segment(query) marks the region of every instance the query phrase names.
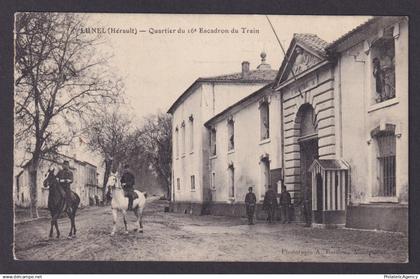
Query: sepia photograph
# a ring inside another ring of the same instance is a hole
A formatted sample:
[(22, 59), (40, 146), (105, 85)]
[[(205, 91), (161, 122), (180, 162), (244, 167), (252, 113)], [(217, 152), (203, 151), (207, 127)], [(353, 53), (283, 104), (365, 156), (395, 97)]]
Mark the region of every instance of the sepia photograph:
[(13, 254), (16, 261), (258, 262), (361, 263), (409, 263), (409, 31), (409, 18), (405, 16), (365, 16), (205, 14), (17, 12), (14, 16), (14, 79)]

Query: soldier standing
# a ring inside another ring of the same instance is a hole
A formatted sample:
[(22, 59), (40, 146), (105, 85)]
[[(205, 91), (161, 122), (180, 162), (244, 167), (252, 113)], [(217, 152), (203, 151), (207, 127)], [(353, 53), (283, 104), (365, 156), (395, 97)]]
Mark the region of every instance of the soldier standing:
[(71, 204), (71, 191), (70, 184), (73, 183), (73, 174), (70, 170), (69, 163), (66, 159), (63, 163), (62, 169), (57, 173), (57, 179), (61, 186), (64, 191), (64, 196), (66, 204), (66, 207), (69, 208)]
[(252, 187), (249, 187), (248, 189), (248, 193), (247, 193), (245, 198), (246, 212), (248, 217), (248, 221), (249, 225), (254, 225), (253, 218), (254, 220), (254, 215), (256, 203), (256, 197), (254, 193), (251, 191), (253, 190)]
[(272, 189), (270, 184), (268, 187), (269, 188), (265, 194), (265, 195), (263, 203), (263, 209), (267, 211), (268, 217), (267, 219), (269, 223), (272, 223), (274, 219), (275, 211), (278, 206), (277, 198), (276, 194)]
[(281, 187), (280, 201), (281, 213), (282, 223), (290, 223), (289, 216), (289, 209), (291, 205), (291, 198), (290, 194), (287, 190), (285, 185), (283, 184)]
[(135, 178), (134, 176), (129, 169), (129, 165), (127, 163), (124, 167), (123, 176), (122, 174), (121, 180), (121, 184), (125, 192), (125, 196), (128, 197), (129, 200), (128, 205), (128, 210), (132, 210), (134, 191)]

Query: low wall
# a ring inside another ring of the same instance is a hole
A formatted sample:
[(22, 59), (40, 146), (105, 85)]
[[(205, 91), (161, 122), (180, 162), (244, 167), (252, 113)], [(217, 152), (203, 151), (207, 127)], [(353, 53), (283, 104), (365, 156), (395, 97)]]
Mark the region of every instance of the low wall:
[(407, 233), (408, 231), (408, 205), (376, 204), (368, 205), (348, 206), (346, 214), (346, 227), (361, 229), (375, 229), (379, 230), (400, 232)]

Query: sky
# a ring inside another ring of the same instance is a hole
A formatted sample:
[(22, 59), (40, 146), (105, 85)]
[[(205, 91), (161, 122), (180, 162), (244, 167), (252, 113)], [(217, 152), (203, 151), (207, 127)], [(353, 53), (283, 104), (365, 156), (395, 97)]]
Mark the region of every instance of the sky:
[[(137, 14), (92, 14), (86, 27), (103, 27), (108, 32), (108, 28), (137, 30), (137, 34), (107, 33), (105, 37), (106, 42), (99, 51), (114, 53), (109, 62), (112, 68), (118, 75), (122, 77), (125, 84), (126, 100), (129, 106), (128, 110), (134, 114), (137, 121), (144, 116), (160, 111), (165, 113), (175, 100), (198, 78), (241, 72), (241, 61), (249, 61), (251, 70), (256, 68), (261, 62), (260, 53), (265, 50), (267, 56), (266, 61), (277, 71), (283, 59), (283, 53), (265, 16), (261, 15), (189, 15)], [(286, 52), (294, 33), (313, 33), (328, 42), (333, 41), (370, 18), (366, 16), (290, 16), (268, 15)], [(228, 33), (204, 33), (204, 30), (213, 29), (228, 30)], [(231, 33), (234, 27), (239, 33)], [(168, 29), (175, 32), (169, 34)], [(182, 29), (186, 33), (178, 33)]]

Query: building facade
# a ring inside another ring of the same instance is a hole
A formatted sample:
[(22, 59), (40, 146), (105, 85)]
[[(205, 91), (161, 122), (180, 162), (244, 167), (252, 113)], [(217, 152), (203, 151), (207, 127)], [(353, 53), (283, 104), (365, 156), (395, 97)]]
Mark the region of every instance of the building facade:
[[(265, 62), (266, 55), (262, 53), (262, 63), (254, 70), (250, 70), (250, 65), (246, 61), (242, 63), (242, 71), (238, 73), (207, 78), (199, 78), (178, 98), (168, 111), (172, 116), (173, 153), (172, 158), (172, 205), (175, 212), (190, 212), (200, 214), (205, 211), (204, 207), (212, 200), (212, 192), (210, 188), (209, 157), (213, 156), (215, 146), (210, 146), (209, 139), (211, 133), (204, 127), (204, 123), (212, 117), (222, 111), (227, 107), (254, 92), (274, 80), (277, 71), (270, 69), (270, 65)], [(216, 130), (213, 134), (215, 137)]]
[[(277, 189), (279, 183), (284, 183), (292, 194), (293, 208), (293, 221), (304, 221), (304, 208), (308, 208), (312, 224), (343, 225), (354, 228), (375, 229), (407, 232), (408, 228), (408, 20), (404, 17), (375, 17), (330, 44), (313, 34), (295, 34), (291, 42), (275, 79), (272, 83), (237, 101), (204, 122), (207, 132), (202, 141), (207, 143), (210, 153), (208, 157), (203, 156), (202, 171), (210, 179), (202, 181), (210, 190), (208, 212), (215, 214), (246, 216), (243, 201), (248, 187), (253, 186), (260, 204), (268, 184)], [(257, 216), (263, 217), (258, 206)]]
[[(38, 208), (48, 208), (48, 200), (49, 188), (43, 187), (43, 182), (50, 168), (55, 168), (55, 175), (61, 167), (61, 160), (68, 160), (70, 164), (70, 169), (73, 173), (74, 177), (74, 181), (71, 185), (71, 189), (78, 194), (81, 200), (80, 202), (80, 206), (88, 206), (90, 203), (90, 199), (95, 199), (95, 194), (102, 202), (103, 198), (103, 193), (102, 188), (98, 183), (98, 178), (97, 167), (87, 162), (78, 160), (61, 154), (59, 160), (42, 159), (39, 165), (37, 180), (37, 186)], [(31, 198), (29, 184), (29, 164), (27, 163), (19, 173), (15, 176), (14, 199), (16, 206), (25, 207), (30, 206)]]

